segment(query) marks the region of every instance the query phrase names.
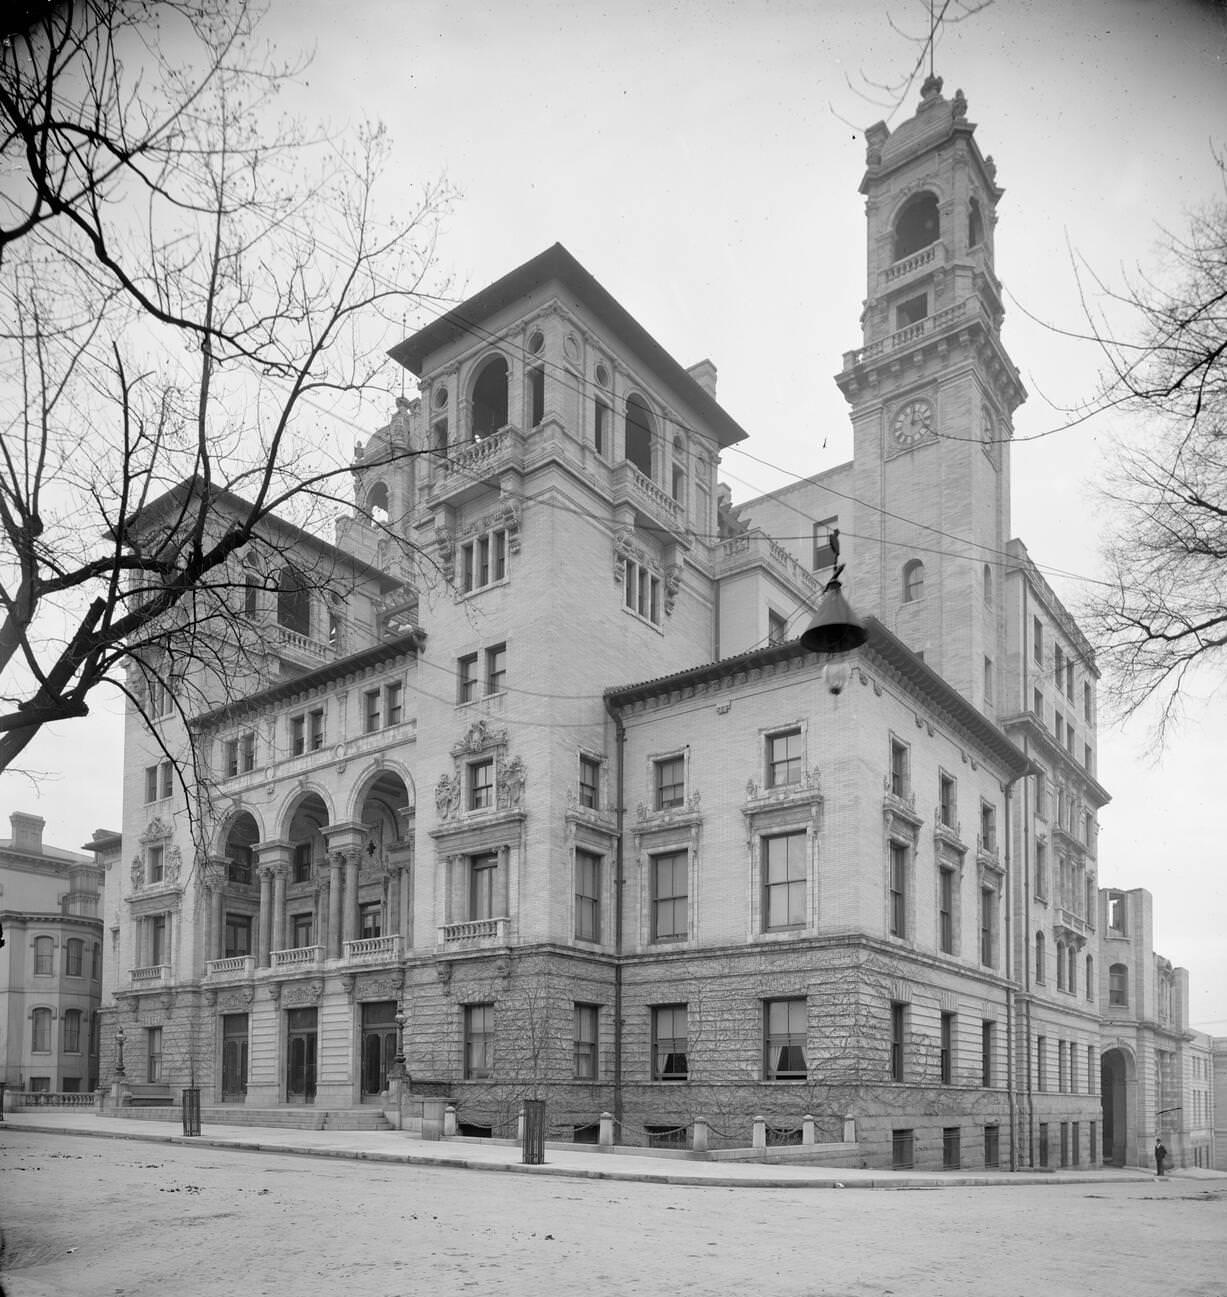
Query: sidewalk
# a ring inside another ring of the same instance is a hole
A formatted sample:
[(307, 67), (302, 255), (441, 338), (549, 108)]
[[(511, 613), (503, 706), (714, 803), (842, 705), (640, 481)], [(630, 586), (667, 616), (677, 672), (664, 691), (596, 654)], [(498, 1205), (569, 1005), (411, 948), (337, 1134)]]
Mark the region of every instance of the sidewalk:
[[(79, 1112), (7, 1113), (0, 1129), (0, 1140), (5, 1130), (122, 1139), (252, 1151), (551, 1176), (730, 1187), (925, 1189), (978, 1186), (1129, 1183), (1153, 1181), (1156, 1177), (1140, 1169), (1066, 1169), (1053, 1172), (1015, 1171), (900, 1172), (775, 1164), (712, 1162), (630, 1152), (603, 1152), (591, 1145), (547, 1144), (543, 1166), (523, 1165), (518, 1144), (452, 1139), (434, 1142), (393, 1131), (315, 1131), (214, 1125), (205, 1127), (201, 1137), (183, 1137), (181, 1122), (138, 1121)], [(1172, 1173), (1172, 1179), (1227, 1180), (1227, 1173), (1185, 1168)]]

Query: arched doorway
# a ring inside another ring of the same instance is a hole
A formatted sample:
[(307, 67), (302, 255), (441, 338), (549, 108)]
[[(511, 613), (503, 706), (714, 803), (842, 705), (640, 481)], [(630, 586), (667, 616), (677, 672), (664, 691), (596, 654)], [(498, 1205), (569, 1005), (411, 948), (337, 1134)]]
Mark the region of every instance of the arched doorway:
[(1132, 1054), (1124, 1048), (1116, 1047), (1104, 1051), (1101, 1056), (1102, 1160), (1105, 1165), (1125, 1166), (1129, 1164), (1137, 1145), (1135, 1126), (1135, 1064)]

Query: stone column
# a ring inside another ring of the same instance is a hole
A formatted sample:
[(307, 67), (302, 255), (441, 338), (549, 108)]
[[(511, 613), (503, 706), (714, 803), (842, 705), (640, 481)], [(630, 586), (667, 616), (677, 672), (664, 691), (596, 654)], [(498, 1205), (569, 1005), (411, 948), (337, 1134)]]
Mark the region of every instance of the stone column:
[(212, 883), (211, 902), (211, 930), (206, 946), (206, 959), (219, 958), (224, 957), (224, 920), (223, 916), (224, 886), (220, 878), (214, 878)]
[(329, 855), (328, 945), (327, 956), (337, 960), (342, 955), (341, 936), (342, 879), (342, 857), (340, 853), (334, 852)]
[(260, 897), (258, 923), (257, 966), (266, 969), (269, 965), (269, 952), (270, 948), (269, 937), (272, 909), (272, 871), (268, 868), (259, 868)]
[(273, 880), (271, 950), (281, 950), (285, 948), (285, 906), (286, 872), (284, 866), (279, 865), (271, 871)]
[(343, 923), (342, 929), (343, 941), (353, 941), (357, 939), (358, 923), (358, 895), (360, 856), (358, 850), (350, 849), (344, 852), (345, 888)]

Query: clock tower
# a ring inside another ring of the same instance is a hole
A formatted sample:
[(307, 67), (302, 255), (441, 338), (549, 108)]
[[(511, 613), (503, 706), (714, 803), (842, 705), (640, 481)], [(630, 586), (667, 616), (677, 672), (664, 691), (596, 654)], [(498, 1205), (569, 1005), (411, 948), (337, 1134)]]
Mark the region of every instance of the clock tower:
[(1013, 412), (1026, 397), (1019, 376), (1001, 341), (1002, 297), (993, 262), (997, 204), (1002, 196), (992, 158), (981, 155), (962, 91), (946, 100), (940, 77), (928, 77), (915, 115), (892, 132), (881, 122), (866, 131), (867, 167), (860, 189), (866, 198), (868, 249), (862, 346), (846, 354), (837, 382), (850, 404), (854, 435), (854, 523), (848, 586), (856, 608), (875, 614), (970, 700), (992, 715), (999, 704), (1005, 641), (1002, 599), (1006, 541), (1009, 537), (1009, 451)]

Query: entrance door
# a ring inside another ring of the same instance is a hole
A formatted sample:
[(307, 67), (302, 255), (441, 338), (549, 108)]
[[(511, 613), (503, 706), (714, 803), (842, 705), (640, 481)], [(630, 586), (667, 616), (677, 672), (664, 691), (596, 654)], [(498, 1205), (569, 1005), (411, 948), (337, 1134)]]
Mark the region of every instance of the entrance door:
[(314, 1103), (316, 1090), (317, 1033), (317, 1010), (313, 1008), (288, 1010), (287, 1017), (287, 1099), (289, 1103)]
[(361, 1025), (361, 1065), (363, 1098), (375, 1097), (387, 1089), (389, 1068), (396, 1054), (397, 1034), (395, 1018), (398, 1004), (394, 1001), (363, 1003)]
[(248, 1060), (248, 1014), (230, 1014), (223, 1016), (222, 1029), (222, 1091), (221, 1098), (223, 1102), (240, 1102), (244, 1100), (247, 1092)]

